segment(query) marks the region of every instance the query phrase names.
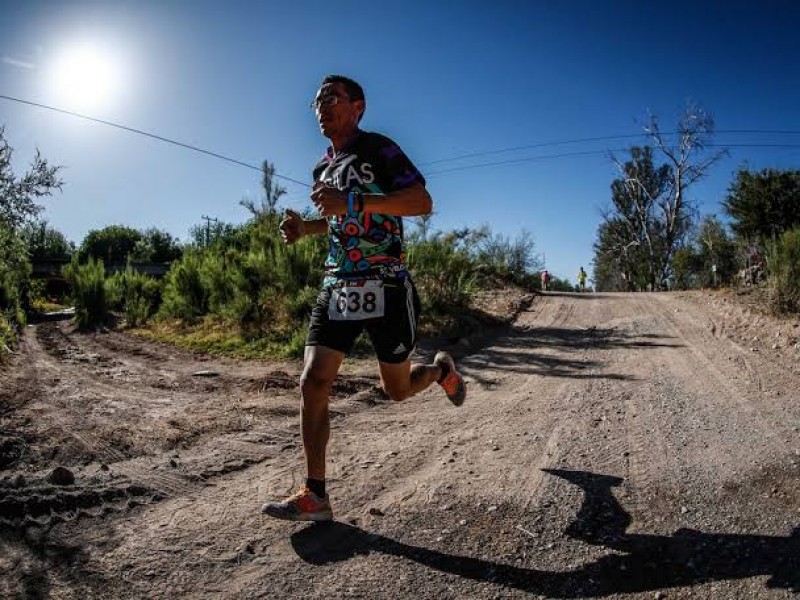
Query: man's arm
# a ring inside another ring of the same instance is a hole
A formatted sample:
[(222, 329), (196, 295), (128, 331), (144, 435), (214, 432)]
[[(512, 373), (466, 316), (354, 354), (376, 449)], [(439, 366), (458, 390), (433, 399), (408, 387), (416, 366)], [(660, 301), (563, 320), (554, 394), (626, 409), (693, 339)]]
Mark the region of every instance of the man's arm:
[(392, 192), (386, 195), (368, 194), (363, 194), (364, 212), (373, 212), (396, 216), (421, 216), (429, 214), (432, 209), (432, 198), (424, 186), (418, 183), (412, 186)]
[(279, 225), (280, 233), (285, 243), (291, 244), (303, 237), (307, 235), (318, 235), (326, 233), (328, 228), (327, 220), (323, 219), (304, 220), (299, 213), (287, 208), (284, 218)]
[(328, 220), (322, 219), (304, 220), (305, 235), (323, 235), (328, 233)]
[[(417, 183), (409, 187), (394, 191), (388, 194), (363, 194), (363, 212), (371, 212), (395, 216), (422, 216), (430, 213), (432, 209), (432, 200), (428, 192), (422, 184)], [(311, 195), (312, 201), (319, 212), (325, 217), (347, 213), (347, 192), (326, 186), (317, 188)]]

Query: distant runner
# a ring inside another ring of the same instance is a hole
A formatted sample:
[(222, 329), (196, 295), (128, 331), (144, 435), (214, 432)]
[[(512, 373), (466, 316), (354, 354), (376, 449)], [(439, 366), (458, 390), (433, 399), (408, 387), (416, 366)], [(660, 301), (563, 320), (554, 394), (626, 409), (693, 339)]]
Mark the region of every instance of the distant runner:
[(585, 286), (587, 275), (582, 266), (581, 266), (577, 275), (579, 284), (579, 292), (585, 292)]
[(550, 280), (550, 275), (547, 270), (543, 270), (540, 274), (541, 284), (541, 291), (547, 291), (548, 284)]
[(326, 276), (311, 317), (301, 380), (302, 409), (301, 424), (307, 471), (306, 484), (284, 501), (265, 503), (261, 510), (269, 516), (289, 520), (331, 521), (333, 513), (325, 485), (326, 449), (330, 432), (328, 405), (330, 390), (344, 358), (361, 332), (366, 329), (378, 359), (382, 386), (387, 395), (395, 401), (406, 399), (437, 381), (453, 405), (463, 405), (467, 388), (450, 355), (439, 351), (430, 365), (411, 365), (410, 356), (415, 346), (420, 301), (405, 262), (402, 217), (430, 214), (433, 204), (423, 177), (397, 144), (387, 137), (358, 129), (366, 107), (363, 89), (357, 82), (337, 74), (325, 77), (312, 104), (322, 133), (332, 143), (313, 171), (314, 183), (311, 199), (323, 219), (305, 220), (297, 213), (288, 209), (279, 230), (288, 245), (307, 235), (329, 235), (329, 252), (325, 265)]

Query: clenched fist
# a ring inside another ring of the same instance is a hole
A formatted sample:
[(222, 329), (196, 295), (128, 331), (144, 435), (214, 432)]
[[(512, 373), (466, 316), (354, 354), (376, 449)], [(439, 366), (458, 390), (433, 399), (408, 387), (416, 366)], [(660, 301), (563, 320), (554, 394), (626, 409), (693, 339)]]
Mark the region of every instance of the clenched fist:
[(292, 244), (305, 235), (305, 222), (301, 216), (296, 212), (286, 208), (284, 217), (279, 226), (280, 234), (286, 244)]
[(318, 212), (324, 217), (328, 217), (347, 213), (347, 193), (317, 181), (311, 193), (311, 199)]

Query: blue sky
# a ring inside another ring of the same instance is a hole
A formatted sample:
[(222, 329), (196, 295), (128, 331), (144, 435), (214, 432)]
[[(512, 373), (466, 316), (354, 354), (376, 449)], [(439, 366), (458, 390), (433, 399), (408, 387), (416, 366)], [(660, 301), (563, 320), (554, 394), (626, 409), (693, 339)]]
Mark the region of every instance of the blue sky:
[[(509, 238), (529, 231), (552, 273), (573, 279), (579, 266), (591, 269), (592, 245), (615, 171), (606, 153), (645, 141), (634, 138), (530, 147), (537, 144), (640, 133), (648, 114), (657, 114), (665, 130), (671, 130), (688, 99), (700, 102), (714, 116), (718, 130), (782, 130), (784, 134), (717, 134), (717, 144), (789, 144), (782, 148), (735, 147), (690, 194), (703, 213), (721, 213), (720, 203), (736, 169), (800, 168), (800, 5), (789, 1), (741, 2), (547, 1), (413, 1), (107, 2), (102, 3), (0, 0), (0, 93), (97, 117), (197, 146), (256, 166), (268, 158), (282, 175), (305, 182), (325, 146), (308, 104), (324, 74), (348, 74), (364, 85), (368, 106), (362, 127), (392, 136), (426, 174), (435, 209), (434, 229), (488, 226)], [(248, 217), (239, 200), (260, 195), (258, 172), (128, 132), (0, 99), (0, 121), (14, 150), (16, 171), (24, 170), (37, 147), (49, 161), (63, 166), (64, 190), (45, 202), (45, 219), (78, 244), (89, 230), (114, 224), (165, 229), (183, 240), (204, 214), (237, 223)], [(64, 84), (62, 59), (77, 47), (89, 48), (110, 72), (83, 85)], [(304, 187), (283, 181), (288, 191), (283, 206), (310, 207)], [(569, 157), (552, 156), (592, 151), (596, 153)]]

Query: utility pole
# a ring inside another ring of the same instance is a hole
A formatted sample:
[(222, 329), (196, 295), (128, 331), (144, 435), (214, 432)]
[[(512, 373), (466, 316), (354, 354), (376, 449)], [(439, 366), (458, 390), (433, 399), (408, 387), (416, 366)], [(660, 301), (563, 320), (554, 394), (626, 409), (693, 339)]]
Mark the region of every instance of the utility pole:
[(204, 215), (200, 217), (206, 221), (206, 247), (210, 246), (210, 224), (212, 221), (216, 223), (220, 221), (216, 218), (213, 218)]

